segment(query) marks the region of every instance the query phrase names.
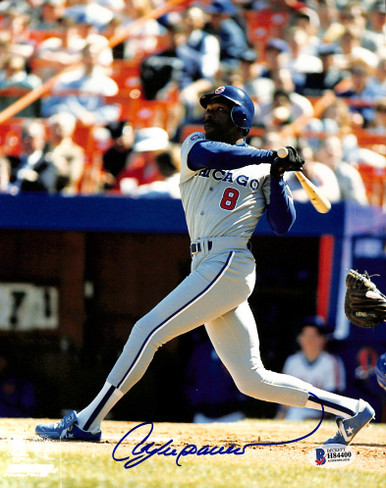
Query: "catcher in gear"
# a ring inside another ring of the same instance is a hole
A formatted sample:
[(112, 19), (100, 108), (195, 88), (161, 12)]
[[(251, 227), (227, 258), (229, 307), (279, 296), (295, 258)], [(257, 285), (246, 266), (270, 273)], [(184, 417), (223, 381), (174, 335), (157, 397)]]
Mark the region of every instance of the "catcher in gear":
[(380, 292), (376, 286), (371, 280), (367, 272), (362, 274), (357, 271), (350, 269), (346, 277), (346, 282), (347, 288), (345, 298), (345, 313), (349, 321), (358, 327), (367, 328), (371, 328), (381, 325), (386, 319), (386, 296)]

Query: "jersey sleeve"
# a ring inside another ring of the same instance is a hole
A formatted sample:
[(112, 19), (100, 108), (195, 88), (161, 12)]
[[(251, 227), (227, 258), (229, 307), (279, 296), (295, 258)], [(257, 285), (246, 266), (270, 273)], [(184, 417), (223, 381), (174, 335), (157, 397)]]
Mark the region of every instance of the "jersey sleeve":
[(197, 170), (207, 168), (222, 170), (229, 170), (236, 169), (251, 165), (255, 165), (263, 163), (272, 163), (276, 156), (276, 151), (260, 149), (249, 145), (244, 142), (239, 144), (231, 144), (223, 142), (204, 139), (199, 141), (191, 150), (188, 156), (188, 163), (191, 169)]
[(188, 166), (188, 157), (190, 152), (193, 147), (198, 141), (205, 140), (205, 133), (196, 132), (189, 135), (184, 141), (181, 147), (181, 177), (180, 181), (183, 182), (189, 179), (195, 175), (197, 171), (191, 170)]
[(272, 229), (276, 234), (280, 235), (284, 234), (290, 230), (296, 219), (296, 211), (291, 191), (284, 179), (270, 176), (269, 195), (267, 213), (268, 221)]

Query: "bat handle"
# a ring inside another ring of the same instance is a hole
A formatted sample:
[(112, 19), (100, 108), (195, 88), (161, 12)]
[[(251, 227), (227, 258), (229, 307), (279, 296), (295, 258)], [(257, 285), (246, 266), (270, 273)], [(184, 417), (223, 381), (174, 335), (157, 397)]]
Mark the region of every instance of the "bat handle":
[(277, 154), (279, 158), (286, 158), (288, 155), (288, 149), (285, 147), (281, 147), (277, 150)]

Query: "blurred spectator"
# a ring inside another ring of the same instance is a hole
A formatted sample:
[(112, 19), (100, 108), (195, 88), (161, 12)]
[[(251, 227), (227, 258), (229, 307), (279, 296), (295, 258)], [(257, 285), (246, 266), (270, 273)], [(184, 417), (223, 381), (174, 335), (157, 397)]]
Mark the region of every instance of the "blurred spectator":
[(301, 93), (306, 96), (317, 97), (321, 96), (328, 90), (333, 90), (347, 75), (339, 68), (335, 64), (334, 60), (339, 48), (334, 44), (321, 44), (318, 49), (318, 55), (322, 64), (322, 68), (320, 72), (306, 73), (305, 75), (304, 82), (300, 89)]
[[(37, 76), (33, 74), (29, 74), (26, 69), (26, 61), (21, 55), (10, 55), (4, 64), (4, 69), (0, 73), (0, 89), (11, 89), (32, 90), (42, 84), (41, 79)], [(35, 101), (17, 114), (20, 117), (38, 117), (40, 114), (40, 101)], [(0, 96), (0, 112), (11, 105), (26, 93), (21, 92), (4, 96)]]
[(347, 3), (339, 12), (339, 20), (344, 27), (353, 26), (358, 32), (358, 36), (362, 47), (373, 52), (377, 52), (378, 47), (377, 40), (377, 36), (374, 35), (374, 32), (368, 29), (366, 24), (367, 16), (366, 8), (363, 2), (357, 1), (347, 2)]
[(361, 176), (357, 169), (351, 164), (343, 160), (343, 147), (340, 138), (336, 136), (330, 136), (321, 142), (321, 146), (316, 155), (317, 160), (325, 164), (333, 170), (338, 180), (342, 200), (347, 200), (356, 202), (361, 205), (367, 205), (368, 203), (365, 186)]
[[(158, 45), (158, 40), (165, 32), (163, 26), (155, 19), (151, 18), (143, 19), (148, 16), (154, 8), (152, 0), (125, 0), (124, 7), (122, 11), (119, 15), (124, 29), (130, 29), (130, 35), (124, 43), (124, 59), (133, 59), (141, 57), (143, 54), (147, 54), (155, 51)], [(139, 19), (141, 19), (141, 23), (135, 24)]]
[(215, 0), (206, 8), (206, 12), (210, 14), (205, 30), (216, 36), (219, 40), (220, 44), (220, 61), (223, 69), (236, 68), (240, 65), (240, 60), (242, 55), (248, 48), (247, 36), (245, 32), (234, 18), (237, 13), (237, 7), (233, 4), (231, 0)]
[(350, 105), (351, 111), (360, 115), (363, 119), (362, 126), (367, 127), (374, 117), (374, 111), (372, 107), (373, 103), (382, 97), (382, 93), (380, 93), (375, 84), (372, 82), (371, 77), (373, 70), (367, 62), (361, 59), (355, 59), (350, 62), (349, 69), (350, 76), (339, 85), (337, 87), (337, 95), (343, 98), (349, 99), (351, 101), (360, 103)]
[(4, 193), (8, 192), (10, 176), (10, 164), (8, 159), (2, 156), (0, 156), (0, 193)]
[(377, 51), (380, 55), (385, 54), (386, 23), (386, 8), (384, 0), (374, 0), (367, 13), (367, 25), (371, 33), (373, 41), (377, 47)]
[(386, 96), (376, 102), (374, 106), (375, 114), (374, 118), (371, 124), (369, 125), (368, 130), (372, 133), (381, 135), (386, 137)]
[[(333, 102), (329, 104), (325, 110), (320, 114), (319, 118), (313, 118), (308, 124), (306, 128), (312, 132), (329, 134), (330, 135), (339, 135), (342, 143), (343, 153), (343, 159), (349, 161), (356, 161), (355, 155), (359, 148), (357, 138), (353, 131), (355, 127), (362, 125), (362, 117), (358, 114), (350, 112), (349, 107), (344, 99), (340, 98), (336, 98)], [(320, 147), (321, 142), (321, 138), (317, 138), (309, 137), (308, 142), (315, 151)]]
[(22, 418), (33, 417), (36, 413), (36, 406), (37, 406), (35, 390), (31, 382), (18, 374), (16, 368), (12, 366), (10, 353), (0, 352), (0, 418)]
[(374, 71), (370, 78), (370, 82), (374, 88), (374, 89), (378, 91), (380, 97), (386, 97), (386, 51), (384, 56), (380, 58)]
[(38, 11), (42, 4), (44, 0), (2, 0), (0, 4), (0, 13), (10, 10), (15, 9), (22, 13), (29, 13), (33, 14)]
[(36, 52), (31, 62), (33, 71), (45, 80), (54, 75), (62, 69), (72, 64), (82, 60), (82, 51), (88, 44), (92, 45), (94, 50), (98, 52), (97, 56), (98, 62), (101, 66), (110, 67), (113, 59), (112, 50), (108, 46), (108, 40), (103, 36), (96, 33), (95, 27), (84, 22), (76, 23), (71, 17), (64, 17), (61, 21), (60, 26), (52, 37), (49, 37), (38, 45)]
[(31, 67), (32, 71), (40, 76), (44, 81), (54, 75), (65, 67), (81, 60), (81, 51), (85, 44), (82, 39), (78, 34), (77, 25), (74, 20), (68, 17), (64, 17), (61, 21), (54, 35), (46, 39), (39, 44), (31, 61)]
[(199, 60), (201, 68), (201, 75), (202, 77), (213, 81), (220, 66), (220, 46), (219, 42), (215, 36), (206, 32), (203, 30), (207, 20), (207, 15), (201, 8), (194, 6), (188, 8), (184, 14), (183, 18), (183, 22), (187, 35), (186, 45), (192, 50), (192, 56)]
[(280, 89), (274, 91), (272, 97), (272, 101), (260, 105), (259, 109), (259, 113), (255, 114), (255, 124), (264, 127), (268, 130), (278, 130), (294, 121), (294, 117), (291, 108), (291, 103), (288, 91)]
[[(328, 331), (322, 318), (318, 316), (306, 318), (297, 339), (301, 350), (294, 354), (289, 356), (285, 362), (282, 373), (291, 375), (310, 383), (317, 387), (328, 391), (342, 394), (345, 388), (345, 371), (343, 363), (339, 357), (326, 352), (327, 334)], [(284, 418), (287, 420), (304, 420), (310, 418), (320, 418), (320, 411), (311, 409), (306, 409), (298, 407), (284, 407), (279, 407), (277, 418)]]
[(56, 190), (68, 194), (72, 194), (76, 193), (83, 173), (85, 161), (85, 154), (83, 148), (74, 142), (72, 138), (76, 127), (76, 120), (74, 116), (68, 113), (59, 113), (52, 116), (48, 119), (49, 134), (48, 141), (46, 148), (47, 155), (56, 167), (57, 171), (57, 175)]
[(341, 135), (342, 134), (350, 134), (352, 131), (352, 123), (350, 110), (347, 104), (344, 100), (340, 98), (336, 98), (322, 113), (320, 117), (321, 122), (326, 121), (324, 127), (327, 132), (335, 132), (339, 131)]
[(74, 4), (70, 6), (65, 9), (64, 15), (72, 18), (78, 23), (86, 22), (91, 24), (97, 28), (99, 32), (102, 32), (113, 16), (113, 13), (110, 9), (103, 6), (93, 0), (77, 0)]
[[(313, 115), (313, 108), (310, 102), (304, 97), (294, 92), (289, 91), (285, 88), (290, 88), (291, 78), (288, 70), (280, 70), (281, 74), (277, 78), (278, 82), (276, 87), (274, 81), (275, 90), (272, 95), (271, 100), (262, 102), (257, 108), (255, 116), (255, 120), (256, 124), (266, 127), (268, 129), (278, 129), (289, 124), (301, 116), (306, 115), (310, 117)], [(284, 77), (288, 76), (288, 80)]]
[(136, 134), (132, 152), (126, 163), (126, 167), (118, 174), (116, 185), (116, 189), (127, 194), (138, 186), (158, 181), (163, 179), (155, 160), (158, 153), (165, 150), (169, 147), (169, 137), (167, 132), (161, 128), (157, 127), (151, 127), (138, 130)]
[(296, 92), (296, 87), (290, 70), (285, 68), (281, 68), (275, 73), (273, 77), (273, 85), (274, 89), (279, 90), (283, 90), (290, 94), (289, 95), (291, 106), (291, 110), (295, 119), (303, 115), (310, 117), (313, 115), (314, 111), (313, 107), (310, 101), (304, 96)]
[(9, 36), (5, 33), (0, 31), (0, 71), (5, 69), (5, 64), (8, 60), (10, 56), (10, 43)]
[(335, 56), (335, 61), (338, 67), (342, 69), (347, 69), (353, 60), (360, 59), (367, 63), (371, 67), (375, 68), (378, 61), (378, 57), (377, 54), (368, 49), (364, 48), (361, 44), (360, 29), (354, 25), (348, 25), (338, 37), (332, 41), (339, 45), (341, 49), (341, 53)]
[(318, 29), (318, 35), (321, 40), (326, 43), (329, 43), (329, 39), (326, 34), (329, 30), (332, 24), (337, 20), (338, 16), (338, 8), (336, 0), (319, 0), (318, 3), (317, 10), (319, 18), (320, 23)]
[(26, 123), (22, 130), (22, 139), (23, 151), (20, 157), (14, 156), (8, 156), (11, 166), (10, 193), (15, 194), (20, 191), (37, 192), (52, 192), (56, 190), (57, 173), (55, 165), (47, 157), (44, 152), (45, 142), (45, 127), (43, 123), (37, 120)]
[(43, 0), (43, 1), (39, 10), (40, 12), (40, 17), (38, 22), (32, 24), (32, 29), (40, 31), (55, 31), (57, 30), (65, 9), (66, 0)]
[(169, 148), (156, 154), (155, 159), (155, 163), (160, 174), (160, 180), (158, 180), (148, 184), (144, 184), (136, 187), (132, 187), (126, 192), (124, 187), (122, 188), (122, 192), (129, 196), (137, 198), (175, 198), (177, 199), (181, 197), (179, 185), (180, 177), (180, 144), (170, 144)]
[(309, 36), (304, 28), (298, 27), (291, 27), (286, 34), (286, 42), (288, 43), (290, 50), (290, 55), (286, 66), (291, 72), (292, 78), (296, 86), (302, 86), (304, 82), (304, 79), (307, 73), (320, 73), (322, 70), (322, 63), (320, 59), (314, 51), (310, 51), (309, 47)]
[(132, 147), (134, 142), (134, 131), (132, 125), (127, 122), (117, 122), (107, 126), (112, 139), (112, 145), (103, 155), (103, 167), (106, 179), (105, 186), (107, 190), (115, 187), (116, 179), (121, 171), (125, 168), (127, 161), (132, 151)]
[(199, 65), (199, 71), (192, 83), (184, 83), (184, 87), (180, 93), (180, 100), (184, 107), (189, 120), (197, 105), (197, 98), (199, 93), (211, 89), (220, 68), (220, 45), (218, 40), (215, 36), (204, 31), (204, 27), (207, 19), (207, 15), (204, 10), (196, 6), (192, 6), (185, 11), (183, 17), (183, 25), (187, 36), (186, 43), (180, 46), (179, 53), (187, 66), (192, 65), (194, 66)]
[[(332, 203), (338, 202), (341, 198), (339, 184), (336, 176), (332, 169), (325, 164), (315, 161), (312, 149), (309, 145), (304, 145), (301, 149), (301, 153), (306, 162), (303, 167), (303, 171), (305, 175), (327, 198)], [(297, 178), (293, 172), (289, 172), (286, 180), (292, 192), (294, 200), (302, 202), (308, 202), (309, 198)]]
[(97, 55), (97, 60), (100, 65), (105, 67), (107, 74), (109, 71), (110, 67), (113, 60), (112, 49), (108, 45), (108, 41), (104, 34), (100, 34), (95, 26), (90, 22), (86, 20), (77, 22), (77, 33), (80, 39), (78, 43), (82, 50), (86, 45), (91, 45), (95, 51)]
[(288, 62), (290, 53), (290, 49), (288, 45), (284, 40), (277, 38), (272, 38), (266, 43), (265, 50), (265, 57), (263, 66), (260, 74), (259, 75), (264, 78), (268, 78), (273, 79), (274, 74), (280, 69), (287, 67)]
[(150, 100), (163, 98), (172, 89), (181, 88), (192, 83), (201, 77), (201, 74), (199, 62), (195, 60), (193, 56), (188, 57), (185, 53), (186, 47), (184, 44), (186, 40), (181, 23), (165, 17), (161, 22), (165, 25), (166, 33), (164, 43), (165, 49), (148, 56), (141, 62), (140, 69), (140, 75), (145, 97)]
[(253, 146), (264, 149), (272, 149), (276, 148), (280, 146), (290, 145), (297, 146), (297, 140), (295, 136), (287, 134), (283, 136), (280, 131), (272, 130), (264, 131), (264, 136), (261, 138), (256, 137), (252, 137), (250, 143)]
[[(123, 35), (124, 29), (122, 24), (122, 20), (120, 16), (115, 15), (109, 22), (104, 30), (103, 34), (105, 38), (109, 41), (116, 36), (120, 36)], [(124, 59), (124, 53), (125, 45), (124, 41), (122, 41), (112, 47), (112, 54), (114, 60), (119, 59)]]
[(120, 13), (123, 11), (125, 3), (124, 0), (97, 0), (98, 4), (109, 9), (115, 13)]
[[(83, 67), (63, 74), (53, 89), (54, 95), (44, 99), (42, 103), (42, 117), (48, 117), (54, 114), (63, 112), (70, 113), (76, 117), (81, 123), (87, 126), (94, 125), (106, 125), (117, 120), (120, 114), (120, 110), (119, 106), (105, 103), (105, 97), (116, 95), (118, 91), (118, 86), (112, 78), (106, 75), (104, 67), (99, 64), (99, 50), (98, 46), (87, 44), (82, 51), (82, 57)], [(66, 94), (66, 92), (75, 92), (75, 93)], [(63, 95), (59, 94), (63, 91)]]
[(2, 35), (8, 39), (9, 47), (9, 54), (22, 56), (27, 61), (32, 55), (35, 48), (34, 44), (30, 39), (28, 35), (28, 28), (30, 21), (30, 17), (29, 13), (23, 13), (16, 9), (10, 9), (3, 12), (1, 16), (0, 24)]
[[(259, 68), (257, 61), (257, 54), (254, 48), (249, 48), (242, 53), (240, 57), (240, 65), (238, 69), (233, 71), (233, 72), (230, 76), (230, 84), (234, 85), (242, 89), (253, 99), (259, 99), (261, 96), (266, 94), (268, 90), (266, 83), (267, 81), (270, 86), (272, 84), (271, 80), (263, 79), (258, 76)], [(261, 82), (263, 82), (263, 86), (261, 88)]]
[(308, 3), (311, 5), (303, 5), (303, 7), (299, 1), (300, 8), (296, 9), (292, 15), (291, 24), (296, 28), (303, 30), (307, 36), (305, 46), (302, 48), (304, 52), (314, 56), (321, 41), (319, 34), (320, 24), (320, 20), (318, 10), (315, 8), (316, 4)]

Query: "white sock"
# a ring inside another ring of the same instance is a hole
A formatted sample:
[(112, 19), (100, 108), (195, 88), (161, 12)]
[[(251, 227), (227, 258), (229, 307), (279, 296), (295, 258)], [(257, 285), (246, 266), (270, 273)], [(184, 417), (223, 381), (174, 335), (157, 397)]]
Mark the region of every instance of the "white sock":
[(106, 382), (102, 389), (92, 402), (78, 414), (78, 424), (80, 428), (92, 432), (100, 430), (100, 425), (102, 421), (109, 412), (120, 399), (123, 395), (123, 392), (116, 388), (108, 382)]
[(318, 398), (314, 398), (310, 395), (305, 405), (306, 408), (310, 408), (322, 410), (321, 405), (323, 403), (324, 411), (345, 418), (349, 418), (356, 414), (358, 404), (358, 400), (332, 393), (313, 387), (309, 392)]

